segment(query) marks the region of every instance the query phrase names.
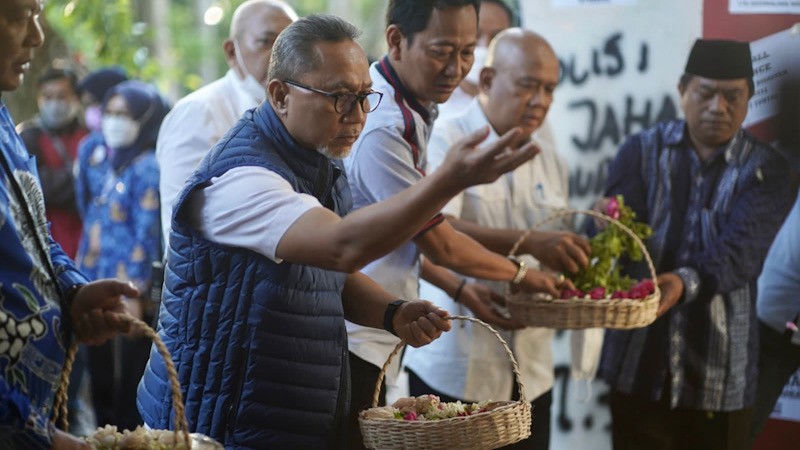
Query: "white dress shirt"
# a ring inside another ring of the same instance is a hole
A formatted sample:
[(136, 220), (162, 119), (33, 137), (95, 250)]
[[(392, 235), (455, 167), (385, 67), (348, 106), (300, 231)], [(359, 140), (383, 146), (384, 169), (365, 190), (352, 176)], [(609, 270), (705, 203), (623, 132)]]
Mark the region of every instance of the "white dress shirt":
[(233, 70), (229, 70), (225, 76), (201, 88), (178, 101), (163, 121), (160, 129), (156, 147), (156, 157), (160, 167), (160, 183), (161, 219), (164, 242), (168, 243), (173, 204), (185, 183), (203, 157), (218, 140), (229, 130), (245, 111), (258, 106), (258, 102), (242, 88), (242, 82)]
[[(424, 176), (415, 168), (411, 147), (403, 138), (404, 123), (401, 111), (395, 100), (395, 90), (373, 65), (370, 69), (370, 75), (373, 82), (373, 89), (384, 94), (380, 106), (367, 116), (365, 127), (350, 154), (344, 161), (353, 199), (353, 210), (387, 199), (411, 186)], [(387, 291), (399, 299), (418, 299), (420, 253), (415, 244), (409, 241), (383, 257), (376, 260), (364, 267), (361, 271), (379, 284)], [(399, 339), (386, 331), (358, 325), (347, 321), (348, 349), (360, 358), (379, 367), (383, 365)], [(415, 124), (420, 155), (419, 160), (423, 168), (425, 163), (425, 149), (431, 130), (420, 114), (410, 108)], [(436, 108), (432, 105), (430, 113), (436, 115)], [(393, 375), (394, 371), (390, 371), (387, 375)]]
[[(541, 149), (541, 153), (512, 172), (505, 174), (493, 183), (471, 187), (450, 201), (444, 208), (444, 213), (490, 228), (525, 230), (551, 215), (554, 210), (568, 206), (568, 168), (556, 152), (553, 136), (546, 123), (532, 137)], [(481, 325), (454, 323), (452, 331), (443, 334), (434, 344), (417, 349), (407, 349), (404, 363), (432, 388), (454, 397), (472, 401), (495, 400), (510, 400), (513, 376), (509, 360), (497, 339)], [(511, 345), (520, 366), (528, 400), (532, 400), (552, 388), (554, 380), (552, 346), (553, 329), (526, 328), (515, 332), (500, 332)], [(489, 124), (478, 102), (474, 99), (462, 115), (436, 122), (428, 149), (428, 167), (431, 172), (441, 165), (448, 148), (468, 134)], [(447, 294), (423, 280), (420, 289), (420, 296), (433, 302), (452, 313), (459, 313), (464, 307), (455, 303)], [(504, 292), (502, 283), (479, 280), (500, 294)], [(492, 130), (484, 145), (498, 139), (497, 134)], [(563, 222), (545, 228), (564, 229)]]

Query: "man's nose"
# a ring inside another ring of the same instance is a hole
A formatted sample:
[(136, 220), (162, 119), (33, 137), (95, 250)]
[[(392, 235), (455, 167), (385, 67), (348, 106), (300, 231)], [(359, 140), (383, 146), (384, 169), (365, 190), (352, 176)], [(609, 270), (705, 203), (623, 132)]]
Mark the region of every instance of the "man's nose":
[(722, 112), (727, 105), (724, 97), (722, 94), (716, 93), (711, 99), (709, 103), (709, 110), (716, 112)]

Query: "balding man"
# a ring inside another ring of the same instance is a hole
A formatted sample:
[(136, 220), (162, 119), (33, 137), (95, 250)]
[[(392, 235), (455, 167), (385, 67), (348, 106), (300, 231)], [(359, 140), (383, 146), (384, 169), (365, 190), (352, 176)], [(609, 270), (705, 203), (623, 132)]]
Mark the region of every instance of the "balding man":
[[(499, 33), (490, 45), (486, 66), (480, 72), (479, 94), (461, 115), (436, 122), (429, 145), (428, 166), (433, 171), (441, 165), (449, 146), (475, 130), (490, 125), (490, 141), (516, 127), (523, 131), (511, 146), (516, 148), (532, 140), (542, 149), (536, 158), (490, 184), (469, 188), (450, 202), (443, 211), (455, 228), (469, 235), (491, 250), (506, 255), (521, 233), (557, 210), (568, 206), (568, 172), (552, 141), (542, 139), (537, 132), (549, 109), (559, 77), (559, 63), (550, 45), (540, 35), (518, 28), (511, 28)], [(517, 390), (505, 353), (490, 333), (482, 327), (455, 327), (437, 345), (408, 351), (406, 365), (410, 370), (411, 394), (432, 393), (450, 401), (510, 400)], [(526, 328), (503, 333), (515, 348), (528, 398), (533, 398), (532, 437), (515, 445), (514, 448), (545, 449), (549, 447), (551, 392), (554, 380), (552, 346), (553, 329)], [(444, 292), (424, 282), (419, 293), (451, 311), (457, 311), (460, 307)], [(482, 284), (502, 294), (503, 288), (499, 283), (480, 280)], [(519, 254), (532, 253), (532, 248), (522, 248)], [(538, 262), (530, 260), (528, 264), (538, 268)], [(575, 242), (585, 245), (584, 241), (574, 236)], [(560, 222), (555, 229), (564, 229)], [(582, 253), (576, 258), (587, 258)]]
[(273, 44), (280, 32), (297, 19), (297, 14), (288, 4), (280, 0), (249, 0), (239, 6), (233, 14), (229, 37), (222, 45), (230, 68), (224, 77), (198, 90), (179, 101), (164, 120), (157, 142), (156, 154), (160, 169), (161, 222), (164, 240), (168, 237), (173, 203), (188, 177), (206, 153), (246, 111), (259, 105), (266, 97), (267, 71)]

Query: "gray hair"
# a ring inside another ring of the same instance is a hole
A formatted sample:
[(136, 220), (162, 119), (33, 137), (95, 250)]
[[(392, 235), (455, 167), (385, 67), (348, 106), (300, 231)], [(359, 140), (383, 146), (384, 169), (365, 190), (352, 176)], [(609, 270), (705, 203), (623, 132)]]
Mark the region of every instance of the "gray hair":
[(348, 40), (355, 41), (361, 34), (360, 30), (346, 21), (336, 16), (325, 14), (314, 14), (302, 18), (294, 22), (281, 32), (273, 46), (268, 72), (269, 81), (276, 79), (282, 80), (289, 79), (295, 79), (298, 75), (315, 70), (320, 62), (314, 47), (318, 42), (340, 42)]

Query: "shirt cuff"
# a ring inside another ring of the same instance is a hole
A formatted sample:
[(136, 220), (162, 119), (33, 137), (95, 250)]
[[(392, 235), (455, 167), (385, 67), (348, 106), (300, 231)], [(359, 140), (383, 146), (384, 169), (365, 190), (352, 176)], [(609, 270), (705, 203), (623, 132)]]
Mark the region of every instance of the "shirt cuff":
[(696, 270), (688, 266), (684, 266), (673, 271), (676, 275), (680, 277), (683, 282), (684, 288), (681, 303), (686, 302), (692, 302), (697, 298), (700, 291), (701, 281), (699, 274)]
[(58, 282), (62, 293), (67, 294), (77, 286), (86, 284), (89, 282), (88, 278), (79, 271), (75, 269), (68, 269), (58, 274)]

